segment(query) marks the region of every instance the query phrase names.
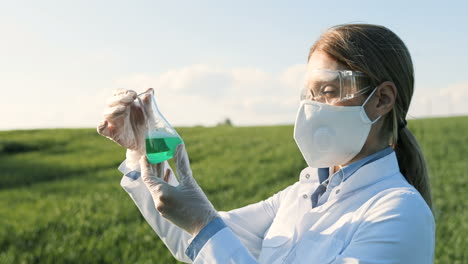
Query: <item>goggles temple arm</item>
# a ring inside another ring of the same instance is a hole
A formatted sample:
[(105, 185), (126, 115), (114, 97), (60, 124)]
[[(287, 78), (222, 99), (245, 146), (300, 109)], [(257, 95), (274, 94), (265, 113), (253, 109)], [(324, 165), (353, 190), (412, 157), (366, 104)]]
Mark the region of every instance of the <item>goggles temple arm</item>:
[(341, 98), (340, 102), (343, 101), (351, 99), (364, 94), (370, 90), (371, 88), (372, 90), (372, 86), (368, 86), (366, 87), (365, 87), (361, 89), (357, 92), (353, 94), (348, 95), (348, 93), (342, 100)]

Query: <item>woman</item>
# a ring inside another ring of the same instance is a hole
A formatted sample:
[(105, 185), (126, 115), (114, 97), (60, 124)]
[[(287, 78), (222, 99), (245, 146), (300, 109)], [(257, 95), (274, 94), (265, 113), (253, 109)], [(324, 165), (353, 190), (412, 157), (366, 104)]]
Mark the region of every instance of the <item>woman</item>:
[(409, 52), (399, 37), (385, 27), (365, 24), (348, 24), (334, 27), (325, 32), (311, 49), (308, 59), (306, 82), (295, 123), (294, 138), (308, 165), (300, 174), (299, 181), (264, 201), (228, 212), (217, 212), (193, 179), (184, 145), (179, 145), (175, 158), (176, 169), (181, 183), (177, 183), (167, 163), (150, 166), (145, 159), (143, 139), (144, 119), (140, 108), (133, 103), (137, 93), (121, 89), (111, 100), (105, 121), (97, 128), (99, 132), (127, 148), (127, 159), (119, 168), (124, 174), (121, 184), (133, 199), (145, 218), (179, 261), (201, 263), (432, 263), (435, 243), (435, 225), (431, 209), (431, 197), (426, 165), (418, 144), (406, 125), (405, 119), (413, 93), (414, 79), (413, 67)]

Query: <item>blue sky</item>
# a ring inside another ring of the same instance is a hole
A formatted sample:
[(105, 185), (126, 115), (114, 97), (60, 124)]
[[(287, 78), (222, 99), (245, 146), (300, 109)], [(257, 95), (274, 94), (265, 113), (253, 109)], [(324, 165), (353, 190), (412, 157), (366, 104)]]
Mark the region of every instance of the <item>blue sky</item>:
[(416, 70), (416, 87), (410, 111), (410, 118), (468, 114), (468, 76), (465, 65), (468, 60), (468, 4), (463, 1), (199, 1), (6, 1), (0, 4), (0, 87), (2, 96), (0, 129), (59, 127), (94, 127), (101, 118), (106, 100), (115, 88), (121, 87), (141, 91), (148, 87), (155, 87), (157, 100), (162, 112), (173, 125), (213, 125), (229, 116), (236, 125), (293, 124), (307, 56), (310, 47), (323, 31), (336, 24), (359, 22), (381, 24), (391, 29), (401, 37), (409, 47)]

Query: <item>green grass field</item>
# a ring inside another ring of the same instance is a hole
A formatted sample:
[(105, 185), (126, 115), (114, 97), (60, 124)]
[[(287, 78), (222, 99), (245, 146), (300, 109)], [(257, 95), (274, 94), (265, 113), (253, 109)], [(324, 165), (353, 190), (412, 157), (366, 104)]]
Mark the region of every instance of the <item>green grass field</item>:
[[(125, 151), (116, 144), (98, 135), (94, 129), (61, 129), (54, 130), (0, 131), (0, 263), (177, 263), (163, 244), (146, 223), (131, 200), (120, 186), (121, 173), (116, 169), (125, 156)], [(195, 177), (212, 202), (218, 210), (228, 210), (246, 205), (266, 198), (296, 181), (301, 170), (306, 166), (292, 138), (293, 126), (255, 127), (235, 127), (221, 126), (210, 128), (197, 127), (177, 129), (186, 143)], [(423, 147), (430, 169), (437, 228), (436, 263), (468, 263), (468, 160), (468, 117), (410, 120), (409, 125)]]

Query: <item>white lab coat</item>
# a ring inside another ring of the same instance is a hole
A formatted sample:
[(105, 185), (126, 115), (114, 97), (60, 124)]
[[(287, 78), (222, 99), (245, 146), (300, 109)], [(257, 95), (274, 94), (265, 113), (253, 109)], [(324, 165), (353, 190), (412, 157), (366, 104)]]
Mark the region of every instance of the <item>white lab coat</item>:
[[(317, 169), (307, 168), (300, 173), (300, 180), (266, 200), (239, 209), (219, 213), (229, 228), (224, 228), (209, 239), (199, 252), (193, 263), (367, 263), (403, 263), (414, 264), (433, 262), (435, 242), (435, 223), (431, 211), (421, 196), (413, 186), (409, 185), (400, 172), (395, 153), (391, 154), (361, 167), (348, 179), (335, 188), (325, 203), (315, 208), (311, 208), (310, 196), (319, 184)], [(133, 180), (125, 175), (120, 184), (130, 195), (146, 220), (167, 246), (177, 260), (190, 263), (191, 261), (184, 253), (192, 238), (189, 234), (162, 218), (156, 210), (150, 193), (140, 178)], [(125, 163), (120, 169), (125, 173)]]

